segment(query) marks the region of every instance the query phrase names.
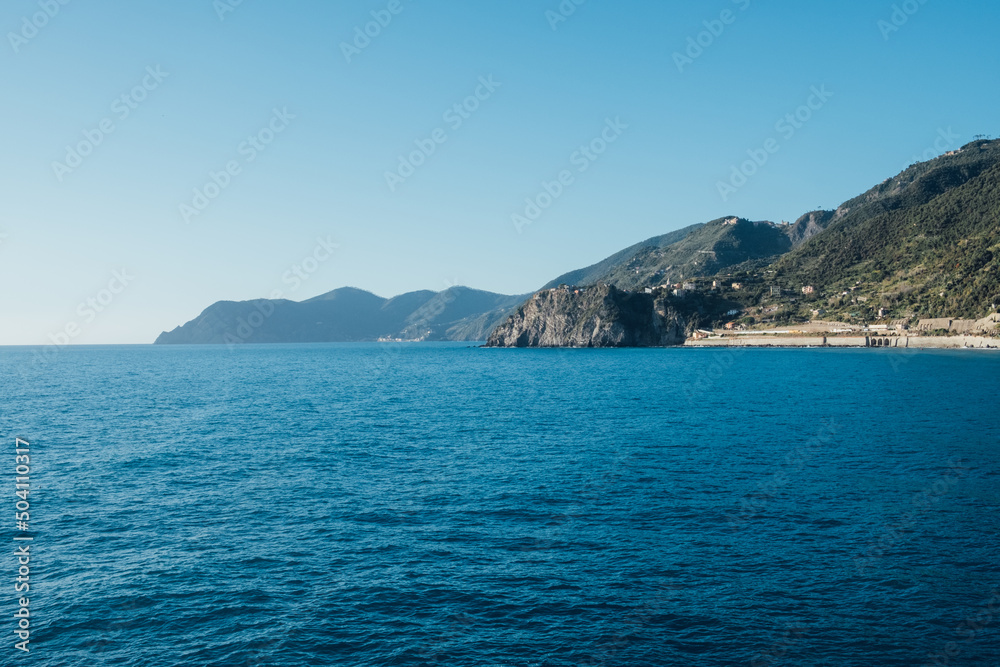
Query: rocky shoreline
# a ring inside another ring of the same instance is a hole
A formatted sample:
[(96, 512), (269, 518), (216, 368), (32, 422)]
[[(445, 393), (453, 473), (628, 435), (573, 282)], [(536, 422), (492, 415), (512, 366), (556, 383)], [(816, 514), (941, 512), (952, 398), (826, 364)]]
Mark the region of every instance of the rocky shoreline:
[(534, 294), (490, 334), (485, 347), (601, 348), (608, 347), (718, 347), (956, 349), (1000, 349), (1000, 314), (994, 313), (980, 320), (959, 320), (947, 318), (861, 325), (842, 322), (813, 320), (788, 329), (749, 328), (734, 321), (727, 324), (725, 330), (696, 328), (716, 304), (680, 293), (684, 290), (647, 289), (642, 292), (623, 290), (609, 284), (581, 287), (561, 285), (557, 288), (545, 289)]
[(573, 288), (565, 287), (537, 292), (489, 335), (486, 347), (681, 347), (687, 338), (686, 320), (673, 306), (664, 292), (657, 295), (620, 290), (610, 285), (604, 284), (587, 288)]

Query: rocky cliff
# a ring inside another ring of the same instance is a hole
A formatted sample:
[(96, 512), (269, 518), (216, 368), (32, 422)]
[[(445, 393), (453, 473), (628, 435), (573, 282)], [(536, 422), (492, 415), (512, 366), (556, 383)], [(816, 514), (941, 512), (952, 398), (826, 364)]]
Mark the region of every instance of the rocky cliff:
[(578, 289), (559, 288), (538, 292), (522, 305), (490, 335), (486, 347), (658, 347), (682, 345), (686, 337), (686, 321), (672, 305), (672, 297), (662, 290), (652, 294), (626, 292), (604, 283), (593, 287)]

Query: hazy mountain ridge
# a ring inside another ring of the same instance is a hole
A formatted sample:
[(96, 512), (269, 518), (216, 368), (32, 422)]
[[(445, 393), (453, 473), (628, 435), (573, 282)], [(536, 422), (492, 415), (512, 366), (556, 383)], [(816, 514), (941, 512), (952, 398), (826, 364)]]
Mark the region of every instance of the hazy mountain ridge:
[(352, 342), (374, 341), (380, 339), (425, 340), (484, 340), (487, 332), (483, 328), (493, 326), (523, 301), (525, 297), (501, 295), (463, 287), (454, 287), (442, 292), (418, 291), (386, 299), (363, 290), (348, 287), (338, 289), (303, 302), (262, 300), (239, 302), (221, 301), (210, 306), (195, 319), (156, 338), (156, 344), (232, 344), (255, 343)]

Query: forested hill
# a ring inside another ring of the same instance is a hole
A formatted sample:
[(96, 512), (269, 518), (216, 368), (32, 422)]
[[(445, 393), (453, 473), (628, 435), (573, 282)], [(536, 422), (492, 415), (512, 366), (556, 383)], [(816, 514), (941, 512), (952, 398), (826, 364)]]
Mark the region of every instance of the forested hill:
[(792, 289), (797, 284), (810, 284), (834, 300), (829, 305), (838, 306), (836, 295), (850, 290), (853, 303), (860, 295), (897, 317), (981, 317), (995, 310), (1000, 300), (1000, 141), (969, 143), (961, 152), (915, 166), (841, 207), (840, 218), (824, 231), (773, 264), (774, 281)]

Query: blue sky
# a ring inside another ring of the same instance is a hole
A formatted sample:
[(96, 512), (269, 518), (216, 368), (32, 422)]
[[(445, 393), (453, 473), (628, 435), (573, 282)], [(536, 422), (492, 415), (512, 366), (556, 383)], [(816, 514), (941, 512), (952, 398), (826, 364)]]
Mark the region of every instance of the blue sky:
[[(817, 207), (832, 207), (897, 173), (916, 157), (959, 146), (978, 134), (998, 134), (1000, 48), (995, 37), (1000, 7), (988, 2), (725, 0), (689, 2), (534, 0), (473, 2), (271, 0), (101, 3), (81, 0), (8, 0), (0, 10), (3, 141), (0, 259), (4, 268), (0, 304), (0, 344), (146, 343), (218, 301), (277, 295), (299, 301), (347, 284), (385, 296), (458, 284), (505, 293), (528, 293), (564, 271), (588, 265), (636, 241), (725, 215), (787, 221)], [(719, 182), (740, 184), (720, 195)], [(751, 177), (731, 179), (741, 165)]]

